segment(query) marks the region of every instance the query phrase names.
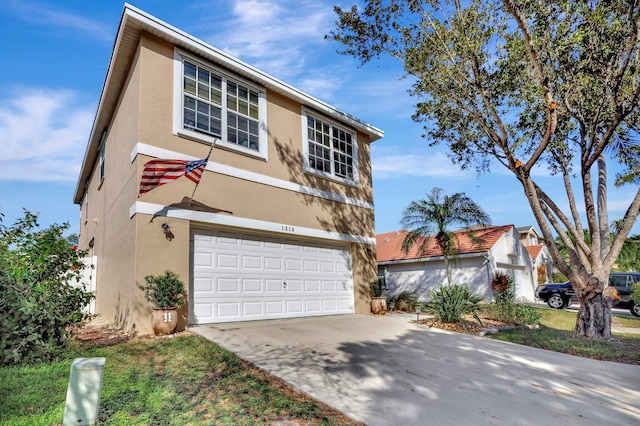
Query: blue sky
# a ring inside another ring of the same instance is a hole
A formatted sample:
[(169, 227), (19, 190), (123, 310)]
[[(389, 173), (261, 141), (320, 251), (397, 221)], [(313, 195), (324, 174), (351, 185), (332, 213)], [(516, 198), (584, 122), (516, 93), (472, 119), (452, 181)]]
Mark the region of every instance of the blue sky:
[[(195, 1), (141, 0), (131, 4), (319, 98), (384, 130), (386, 136), (372, 145), (376, 228), (377, 233), (398, 230), (403, 209), (413, 200), (423, 198), (437, 185), (447, 194), (463, 191), (487, 211), (496, 225), (537, 226), (521, 188), (513, 176), (498, 168), (478, 178), (474, 171), (462, 171), (450, 162), (444, 151), (428, 147), (422, 136), (421, 125), (410, 120), (415, 100), (408, 96), (409, 81), (403, 78), (400, 64), (388, 58), (359, 67), (357, 60), (335, 53), (340, 46), (323, 38), (335, 24), (334, 3), (348, 8), (355, 0), (251, 0)], [(23, 208), (40, 213), (40, 225), (70, 222), (72, 233), (78, 230), (79, 206), (73, 204), (72, 198), (124, 3), (113, 0), (3, 0), (0, 10), (0, 46), (5, 54), (0, 72), (0, 208), (4, 215), (4, 225), (11, 224), (22, 215)], [(630, 203), (635, 188), (609, 189), (609, 219), (620, 218)], [(539, 169), (539, 181), (543, 188), (556, 196), (559, 206), (567, 205), (562, 189), (562, 180)], [(637, 222), (631, 234), (640, 233), (640, 226)]]

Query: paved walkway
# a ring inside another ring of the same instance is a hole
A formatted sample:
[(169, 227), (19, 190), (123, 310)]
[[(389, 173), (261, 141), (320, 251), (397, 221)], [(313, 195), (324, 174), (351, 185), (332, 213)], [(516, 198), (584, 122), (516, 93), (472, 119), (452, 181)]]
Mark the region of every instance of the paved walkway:
[(411, 317), (404, 315), (371, 316), (361, 315), (340, 316), (252, 322), (192, 327), (193, 331), (206, 337), (318, 399), (369, 425), (592, 425), (640, 425), (640, 366), (591, 360), (489, 339), (432, 329), (410, 323)]

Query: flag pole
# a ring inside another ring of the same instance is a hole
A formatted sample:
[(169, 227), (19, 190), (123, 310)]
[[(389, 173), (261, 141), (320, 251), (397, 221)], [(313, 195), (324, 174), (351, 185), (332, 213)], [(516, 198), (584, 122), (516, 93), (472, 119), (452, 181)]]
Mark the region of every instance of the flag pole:
[[(193, 189), (192, 195), (190, 198), (189, 204), (190, 208), (192, 206), (193, 198), (195, 194), (195, 192), (199, 184), (200, 180), (200, 178)], [(208, 160), (212, 152), (215, 142), (215, 140), (211, 145), (210, 150), (206, 157), (207, 162), (208, 164)], [(206, 167), (206, 163), (204, 167), (205, 169)]]

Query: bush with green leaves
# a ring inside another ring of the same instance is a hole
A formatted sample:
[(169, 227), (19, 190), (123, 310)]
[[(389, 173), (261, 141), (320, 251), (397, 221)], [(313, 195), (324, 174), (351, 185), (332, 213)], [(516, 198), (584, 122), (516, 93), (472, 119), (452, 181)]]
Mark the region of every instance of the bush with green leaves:
[(401, 311), (410, 312), (414, 311), (418, 301), (418, 299), (414, 292), (405, 291), (389, 298), (389, 305), (393, 304), (395, 310)]
[(80, 282), (83, 265), (82, 260), (86, 253), (78, 250), (63, 236), (63, 232), (69, 228), (69, 224), (59, 225), (55, 224), (43, 230), (39, 228), (36, 215), (25, 210), (25, 216), (10, 226), (0, 228), (0, 365), (20, 364), (51, 360), (55, 355), (56, 350), (64, 346), (71, 332), (71, 326), (77, 325), (89, 316), (83, 310), (93, 297)]
[(512, 301), (514, 302), (493, 303), (486, 305), (483, 309), (483, 314), (495, 320), (502, 321), (507, 323), (524, 325), (539, 324), (540, 318), (540, 314), (533, 307)]
[(383, 294), (385, 289), (384, 284), (384, 280), (379, 278), (375, 281), (371, 281), (369, 289), (370, 289), (370, 296), (373, 297), (382, 297)]
[(639, 283), (635, 283), (632, 287), (632, 300), (633, 300), (635, 304), (640, 305), (640, 281)]
[(461, 285), (456, 284), (449, 286), (441, 286), (438, 290), (430, 291), (430, 302), (424, 303), (422, 306), (425, 311), (434, 315), (434, 319), (446, 323), (458, 323), (462, 321), (464, 315), (472, 315), (481, 325), (482, 323), (477, 313), (481, 310), (480, 302), (484, 299), (483, 298), (471, 292), (466, 285)]
[(140, 289), (144, 291), (146, 300), (153, 304), (156, 308), (180, 308), (186, 301), (186, 293), (184, 284), (176, 273), (166, 270), (163, 275), (154, 276), (150, 275), (146, 276), (144, 285), (139, 285)]

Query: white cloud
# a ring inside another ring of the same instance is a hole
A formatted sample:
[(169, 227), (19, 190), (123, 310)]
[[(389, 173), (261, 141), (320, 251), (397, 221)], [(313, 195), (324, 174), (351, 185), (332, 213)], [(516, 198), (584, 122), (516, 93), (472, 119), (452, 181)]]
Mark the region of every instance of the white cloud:
[(11, 1), (7, 5), (18, 19), (39, 25), (52, 26), (65, 29), (70, 28), (75, 29), (92, 38), (111, 41), (114, 35), (111, 27), (100, 21), (89, 18), (86, 16), (63, 10), (59, 5), (53, 6), (49, 4), (39, 2)]
[(217, 16), (209, 23), (199, 23), (216, 29), (215, 34), (204, 38), (214, 45), (280, 78), (290, 80), (308, 70), (307, 62), (316, 60), (316, 47), (325, 43), (324, 35), (330, 31), (335, 20), (332, 8), (329, 4), (323, 2), (299, 0), (295, 2), (295, 7), (289, 7), (291, 2), (260, 0), (236, 0), (231, 9), (231, 18), (222, 24)]
[(27, 89), (9, 98), (0, 99), (0, 142), (2, 146), (2, 154), (0, 158), (0, 180), (41, 181), (74, 181), (77, 177), (82, 160), (93, 117), (93, 109), (85, 105), (80, 105), (76, 95), (69, 91)]
[(374, 179), (393, 179), (404, 178), (409, 176), (424, 177), (441, 177), (466, 179), (473, 176), (473, 172), (463, 171), (458, 167), (452, 164), (449, 158), (444, 154), (440, 152), (434, 152), (427, 154), (389, 154), (377, 155), (375, 149), (372, 155), (372, 167)]

